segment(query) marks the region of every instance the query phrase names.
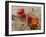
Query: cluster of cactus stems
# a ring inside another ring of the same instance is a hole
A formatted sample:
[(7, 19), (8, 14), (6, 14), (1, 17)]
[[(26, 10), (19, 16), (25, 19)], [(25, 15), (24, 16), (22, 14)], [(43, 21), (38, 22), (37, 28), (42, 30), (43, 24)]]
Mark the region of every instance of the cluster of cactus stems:
[[(29, 26), (31, 30), (36, 30), (38, 27), (40, 23), (39, 19), (36, 17), (30, 16), (32, 15), (25, 14), (24, 9), (22, 8), (18, 10), (18, 13), (17, 13), (21, 21), (24, 22), (24, 19), (26, 23), (27, 21), (27, 26)], [(17, 16), (13, 15), (12, 16), (12, 20), (15, 20), (15, 17)], [(33, 9), (31, 9), (30, 12), (31, 14), (33, 11)], [(23, 28), (23, 23), (22, 26)]]

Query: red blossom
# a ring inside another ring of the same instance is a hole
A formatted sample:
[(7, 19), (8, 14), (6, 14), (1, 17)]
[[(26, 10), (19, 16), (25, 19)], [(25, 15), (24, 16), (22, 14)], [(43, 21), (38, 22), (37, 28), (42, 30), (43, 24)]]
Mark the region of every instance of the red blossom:
[(32, 18), (31, 23), (31, 24), (36, 25), (39, 23), (39, 22), (38, 18)]
[(18, 10), (19, 17), (20, 16), (25, 16), (24, 9), (22, 8)]
[(31, 16), (28, 16), (27, 20), (29, 24), (30, 23), (33, 25), (37, 25), (39, 22), (38, 18), (35, 18)]
[(32, 17), (33, 16), (28, 16), (27, 20), (29, 24), (30, 22), (31, 24)]

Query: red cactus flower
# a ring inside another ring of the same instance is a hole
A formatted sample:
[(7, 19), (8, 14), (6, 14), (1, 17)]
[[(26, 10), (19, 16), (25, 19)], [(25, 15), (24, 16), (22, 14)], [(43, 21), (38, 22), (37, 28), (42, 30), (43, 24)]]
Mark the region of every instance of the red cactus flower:
[(31, 24), (32, 17), (33, 16), (28, 16), (27, 20), (29, 24), (30, 22)]
[(18, 10), (19, 17), (20, 16), (25, 16), (24, 9), (22, 8)]
[(39, 23), (39, 22), (38, 18), (32, 18), (31, 23), (31, 24), (36, 25)]
[(32, 23), (30, 24), (35, 25), (39, 24), (39, 19), (37, 18), (31, 17), (33, 16), (28, 16), (28, 20), (27, 18), (28, 23)]

